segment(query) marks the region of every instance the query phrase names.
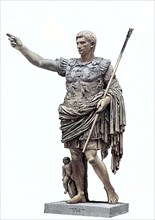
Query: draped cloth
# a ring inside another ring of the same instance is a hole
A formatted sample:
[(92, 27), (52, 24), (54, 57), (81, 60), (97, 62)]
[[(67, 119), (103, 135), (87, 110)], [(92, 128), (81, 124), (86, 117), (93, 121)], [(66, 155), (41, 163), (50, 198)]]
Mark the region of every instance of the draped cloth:
[[(123, 153), (123, 133), (125, 129), (126, 121), (124, 100), (122, 95), (122, 91), (120, 86), (116, 78), (114, 78), (111, 83), (110, 87), (107, 94), (111, 99), (110, 103), (103, 112), (101, 112), (90, 139), (95, 140), (101, 141), (101, 148), (100, 146), (102, 160), (108, 155), (108, 150), (110, 147), (112, 156), (111, 165), (111, 169), (114, 174), (119, 168), (120, 161), (122, 157)], [(82, 105), (77, 109), (69, 108), (62, 104), (59, 107), (59, 117), (61, 122), (61, 126), (60, 128), (62, 132), (62, 142), (67, 145), (71, 141), (75, 139), (82, 140), (86, 140), (88, 136), (91, 126), (95, 117), (97, 108), (97, 104), (103, 97), (105, 91), (104, 89), (89, 99)]]

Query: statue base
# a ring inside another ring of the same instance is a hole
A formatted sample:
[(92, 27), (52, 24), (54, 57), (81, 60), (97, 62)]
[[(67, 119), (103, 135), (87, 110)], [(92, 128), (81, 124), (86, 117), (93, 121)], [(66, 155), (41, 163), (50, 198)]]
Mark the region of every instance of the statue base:
[(56, 202), (46, 203), (44, 207), (44, 213), (62, 214), (65, 215), (79, 215), (84, 216), (101, 217), (105, 217), (109, 218), (114, 216), (123, 214), (128, 212), (129, 206), (129, 205), (130, 204), (126, 203), (108, 204), (107, 202), (102, 202), (90, 201), (85, 203), (71, 204), (67, 204), (66, 201), (59, 201), (61, 202)]

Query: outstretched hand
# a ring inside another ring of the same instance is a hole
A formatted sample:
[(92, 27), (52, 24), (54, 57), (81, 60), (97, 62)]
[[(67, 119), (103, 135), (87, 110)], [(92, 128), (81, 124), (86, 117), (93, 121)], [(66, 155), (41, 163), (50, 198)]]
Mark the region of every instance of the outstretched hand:
[(18, 50), (22, 47), (23, 44), (22, 43), (20, 39), (8, 33), (6, 34), (9, 38), (7, 39), (10, 40), (10, 43), (12, 47)]

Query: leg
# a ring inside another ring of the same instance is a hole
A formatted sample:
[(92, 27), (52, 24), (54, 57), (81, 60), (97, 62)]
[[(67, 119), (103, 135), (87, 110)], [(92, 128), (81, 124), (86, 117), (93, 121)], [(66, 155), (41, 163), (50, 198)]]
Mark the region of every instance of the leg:
[(82, 202), (86, 202), (86, 197), (85, 199), (84, 191), (85, 169), (83, 162), (83, 158), (82, 151), (79, 149), (70, 149), (72, 161), (72, 168), (74, 180), (77, 188), (77, 195), (75, 196), (70, 200), (67, 202), (72, 204)]
[(65, 190), (64, 193), (65, 195), (68, 191), (68, 183), (69, 179), (66, 175), (63, 179), (63, 185)]
[(114, 189), (111, 184), (109, 179), (109, 175), (108, 174), (107, 169), (104, 163), (98, 158), (97, 154), (97, 150), (86, 150), (85, 154), (88, 161), (92, 166), (94, 170), (104, 185), (104, 187), (106, 191), (108, 199), (108, 203), (113, 203), (113, 204), (117, 203), (118, 199), (118, 195), (115, 193)]

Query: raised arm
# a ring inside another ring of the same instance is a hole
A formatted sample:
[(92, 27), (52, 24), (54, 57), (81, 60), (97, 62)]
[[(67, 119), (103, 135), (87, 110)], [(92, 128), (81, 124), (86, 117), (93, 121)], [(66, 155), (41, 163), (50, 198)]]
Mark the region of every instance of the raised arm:
[(9, 39), (12, 47), (20, 51), (25, 58), (32, 64), (38, 67), (46, 69), (52, 71), (56, 72), (57, 70), (57, 62), (55, 60), (47, 59), (42, 58), (41, 56), (28, 49), (26, 46), (24, 46), (20, 39), (12, 35), (7, 33), (6, 35), (10, 38), (7, 39)]

